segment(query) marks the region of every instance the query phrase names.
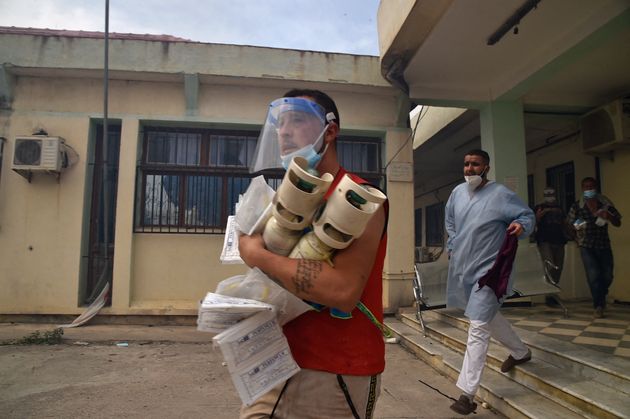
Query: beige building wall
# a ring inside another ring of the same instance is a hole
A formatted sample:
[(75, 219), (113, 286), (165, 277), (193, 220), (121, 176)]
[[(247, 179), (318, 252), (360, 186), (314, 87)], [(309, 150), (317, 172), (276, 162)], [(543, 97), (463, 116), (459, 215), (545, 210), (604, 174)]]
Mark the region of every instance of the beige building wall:
[(30, 313), (58, 312), (63, 307), (77, 306), (78, 296), (76, 291), (78, 285), (85, 171), (86, 165), (83, 158), (75, 165), (71, 167), (57, 180), (54, 176), (44, 175), (35, 176), (31, 183), (10, 170), (13, 141), (16, 135), (32, 134), (34, 128), (45, 128), (52, 134), (66, 138), (69, 144), (84, 158), (87, 142), (76, 133), (83, 133), (86, 137), (89, 127), (89, 119), (76, 114), (54, 115), (46, 112), (36, 113), (27, 110), (11, 116), (10, 122), (5, 119), (3, 136), (8, 139), (3, 158), (0, 186), (0, 286), (4, 290), (0, 295), (0, 307), (4, 313), (22, 312), (26, 306)]
[[(118, 57), (112, 61), (109, 97), (109, 119), (122, 125), (116, 215), (112, 306), (102, 309), (101, 314), (196, 314), (197, 302), (221, 280), (245, 272), (245, 265), (223, 265), (218, 261), (223, 242), (223, 234), (162, 234), (133, 232), (137, 165), (141, 157), (143, 127), (153, 125), (189, 127), (239, 128), (258, 130), (264, 120), (269, 102), (294, 87), (323, 89), (336, 100), (341, 116), (343, 134), (363, 134), (388, 140), (397, 129), (400, 102), (398, 93), (379, 76), (378, 58), (258, 48), (199, 44), (174, 44), (165, 52), (158, 43), (127, 41), (129, 52), (116, 40), (110, 53), (132, 52), (146, 59), (125, 61)], [(13, 63), (12, 109), (0, 111), (0, 136), (7, 138), (0, 181), (0, 306), (0, 314), (80, 314), (84, 309), (79, 303), (79, 291), (85, 269), (82, 250), (87, 239), (85, 226), (91, 190), (89, 166), (94, 139), (94, 125), (102, 119), (102, 81), (97, 71), (68, 68), (81, 64), (80, 52), (99, 48), (100, 40), (76, 39), (73, 48), (66, 39), (47, 40), (50, 48), (66, 49), (67, 60), (61, 61), (51, 53), (41, 53), (40, 62), (12, 49), (20, 45), (26, 51), (41, 51), (43, 41), (33, 37), (0, 37), (0, 52), (12, 51), (6, 58)], [(50, 135), (63, 137), (79, 156), (78, 162), (62, 173), (59, 181), (52, 175), (36, 173), (31, 183), (10, 169), (15, 136), (29, 135), (41, 127)], [(396, 232), (403, 231), (407, 214), (412, 211), (411, 184), (388, 186), (390, 201), (409, 205), (393, 205), (389, 228)], [(197, 101), (186, 96), (183, 74), (184, 66), (193, 73), (198, 73)], [(398, 258), (385, 268), (397, 273), (409, 271), (410, 262)], [(274, 71), (283, 79), (263, 77), (263, 73)], [(207, 60), (214, 53), (227, 61)], [(153, 54), (164, 55), (161, 62)], [(394, 134), (390, 141), (400, 142)]]
[(609, 233), (611, 241), (614, 259), (614, 280), (609, 292), (609, 298), (624, 301), (630, 301), (630, 260), (628, 256), (630, 252), (630, 183), (628, 179), (628, 167), (630, 167), (630, 150), (621, 149), (615, 151), (613, 155), (600, 159), (600, 169), (602, 180), (602, 193), (610, 198), (622, 215), (622, 224), (618, 229), (609, 225)]

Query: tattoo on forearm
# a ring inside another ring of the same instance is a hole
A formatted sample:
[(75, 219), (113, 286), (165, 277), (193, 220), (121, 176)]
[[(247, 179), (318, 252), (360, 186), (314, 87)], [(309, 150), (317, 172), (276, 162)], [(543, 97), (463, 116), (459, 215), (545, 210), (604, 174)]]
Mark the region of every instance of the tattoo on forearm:
[(292, 281), (297, 291), (305, 294), (309, 294), (309, 290), (313, 287), (313, 282), (319, 275), (322, 270), (322, 262), (313, 260), (299, 259), (297, 262), (297, 267), (296, 274), (292, 277)]

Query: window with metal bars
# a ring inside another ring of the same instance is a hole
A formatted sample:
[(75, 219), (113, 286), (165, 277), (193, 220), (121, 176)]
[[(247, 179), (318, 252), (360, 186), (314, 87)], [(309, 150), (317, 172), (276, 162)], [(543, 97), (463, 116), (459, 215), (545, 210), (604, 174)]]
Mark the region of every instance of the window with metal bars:
[[(247, 189), (252, 178), (259, 174), (249, 174), (248, 167), (254, 152), (259, 132), (249, 131), (157, 128), (145, 127), (142, 157), (138, 172), (138, 198), (136, 202), (135, 232), (184, 233), (224, 233), (228, 215), (232, 214), (239, 195)], [(357, 174), (373, 184), (382, 188), (384, 183), (380, 168), (380, 139), (344, 136), (339, 138), (337, 144), (340, 162), (347, 170)], [(276, 189), (285, 173), (282, 169), (263, 173), (268, 184)]]
[(385, 191), (385, 179), (382, 173), (381, 156), (381, 138), (348, 136), (343, 135), (337, 139), (337, 151), (340, 164), (348, 171), (357, 175), (374, 185)]
[(426, 246), (442, 246), (444, 243), (444, 212), (445, 204), (441, 202), (426, 207)]

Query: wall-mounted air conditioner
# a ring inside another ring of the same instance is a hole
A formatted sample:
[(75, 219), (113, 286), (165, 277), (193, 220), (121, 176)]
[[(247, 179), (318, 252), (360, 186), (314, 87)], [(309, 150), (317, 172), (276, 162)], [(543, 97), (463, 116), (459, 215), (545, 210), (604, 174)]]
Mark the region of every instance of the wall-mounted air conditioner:
[(630, 146), (630, 100), (626, 99), (620, 99), (589, 112), (581, 118), (580, 125), (583, 149), (585, 152), (595, 154), (610, 151), (622, 147), (626, 147)]
[(26, 136), (16, 137), (14, 145), (12, 165), (12, 169), (19, 173), (25, 171), (29, 171), (33, 172), (37, 171), (60, 172), (64, 161), (64, 139), (60, 137), (52, 137), (41, 135), (34, 135), (32, 136)]

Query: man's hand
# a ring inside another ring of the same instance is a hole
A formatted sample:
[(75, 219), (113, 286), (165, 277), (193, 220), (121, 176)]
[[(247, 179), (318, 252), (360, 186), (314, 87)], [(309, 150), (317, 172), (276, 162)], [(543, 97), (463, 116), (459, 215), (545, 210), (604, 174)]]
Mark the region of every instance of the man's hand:
[(507, 231), (509, 235), (516, 235), (517, 237), (521, 235), (523, 231), (523, 229), (522, 225), (517, 222), (513, 222), (508, 226)]
[(599, 209), (596, 213), (595, 215), (600, 217), (606, 220), (610, 220), (613, 218), (611, 213), (604, 209)]
[(264, 242), (261, 234), (256, 234), (249, 236), (243, 234), (239, 236), (239, 253), (241, 258), (248, 266), (252, 268), (256, 266), (255, 261), (256, 255), (265, 249)]

